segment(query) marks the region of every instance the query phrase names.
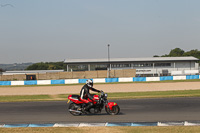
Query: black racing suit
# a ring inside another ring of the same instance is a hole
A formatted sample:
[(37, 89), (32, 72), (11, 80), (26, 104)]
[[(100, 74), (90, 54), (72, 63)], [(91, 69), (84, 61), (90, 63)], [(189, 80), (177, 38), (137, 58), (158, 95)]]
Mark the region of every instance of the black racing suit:
[[(93, 96), (89, 93), (89, 89), (90, 90), (97, 92), (102, 92), (96, 89), (91, 87), (89, 87), (86, 83), (82, 88), (80, 92), (80, 98), (82, 99), (86, 99), (86, 101), (88, 97), (91, 101), (93, 98)], [(86, 105), (85, 110), (89, 110), (93, 105), (93, 103), (89, 101), (87, 104), (87, 107)]]

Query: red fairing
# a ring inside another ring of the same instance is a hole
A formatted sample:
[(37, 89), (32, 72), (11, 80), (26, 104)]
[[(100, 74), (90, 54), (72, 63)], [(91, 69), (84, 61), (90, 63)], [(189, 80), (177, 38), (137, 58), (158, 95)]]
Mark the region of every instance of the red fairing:
[(72, 96), (73, 95), (69, 95), (68, 97), (69, 101), (70, 99)]
[(93, 99), (91, 101), (88, 97), (87, 101), (86, 99), (82, 99), (77, 95), (70, 95), (69, 94), (68, 99), (77, 104), (88, 103), (89, 102), (93, 102), (94, 104), (98, 103), (94, 100), (99, 100), (99, 96), (98, 95), (94, 95)]
[[(109, 102), (108, 105), (110, 109), (111, 111), (112, 109), (112, 107), (117, 105), (117, 103), (113, 102)], [(107, 104), (105, 107), (107, 108)]]
[(79, 99), (84, 103), (88, 103), (89, 101), (85, 99)]
[(85, 102), (79, 100), (79, 98), (78, 100), (76, 96), (74, 99), (74, 96), (73, 98), (71, 94), (70, 96), (69, 94), (68, 99), (77, 104), (81, 104)]
[(89, 103), (90, 102), (92, 102), (94, 101), (88, 98)]

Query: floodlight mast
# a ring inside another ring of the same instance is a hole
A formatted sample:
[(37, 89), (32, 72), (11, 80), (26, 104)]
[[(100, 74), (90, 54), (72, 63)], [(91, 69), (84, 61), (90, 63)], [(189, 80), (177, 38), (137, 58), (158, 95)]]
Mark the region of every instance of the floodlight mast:
[(111, 70), (110, 65), (110, 47), (109, 49), (110, 45), (111, 44), (106, 45), (108, 46), (108, 78), (110, 78), (110, 68)]

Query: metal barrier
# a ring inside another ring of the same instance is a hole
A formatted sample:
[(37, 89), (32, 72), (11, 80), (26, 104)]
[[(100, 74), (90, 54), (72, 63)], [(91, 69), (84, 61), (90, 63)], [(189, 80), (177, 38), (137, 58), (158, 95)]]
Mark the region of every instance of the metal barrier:
[[(153, 77), (136, 77), (118, 78), (98, 78), (92, 79), (94, 83), (103, 83), (120, 82), (143, 82), (156, 81), (173, 80), (183, 80), (196, 79), (200, 79), (200, 75), (187, 75), (185, 76), (171, 76)], [(85, 83), (87, 79), (64, 79), (60, 80), (37, 80), (19, 81), (0, 81), (0, 85), (4, 86), (21, 85), (42, 85), (59, 84), (74, 84)]]

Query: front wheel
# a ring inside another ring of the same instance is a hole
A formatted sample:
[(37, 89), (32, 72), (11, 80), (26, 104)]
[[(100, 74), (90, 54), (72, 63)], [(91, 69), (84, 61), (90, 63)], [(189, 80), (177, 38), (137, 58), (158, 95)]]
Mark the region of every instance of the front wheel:
[(110, 107), (106, 107), (105, 109), (108, 114), (112, 115), (116, 115), (120, 112), (120, 108), (118, 105), (114, 106), (113, 106), (111, 111), (109, 108)]

